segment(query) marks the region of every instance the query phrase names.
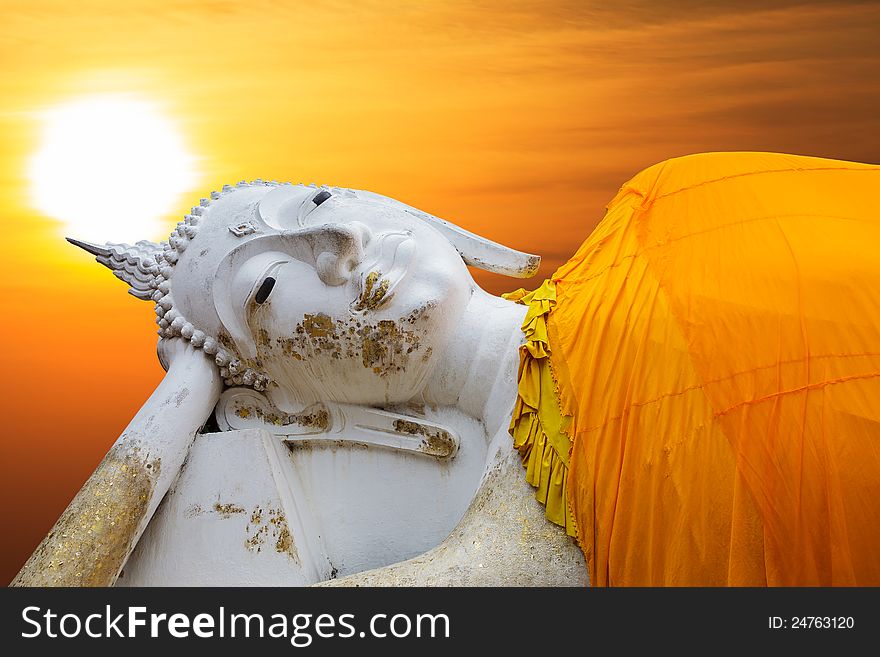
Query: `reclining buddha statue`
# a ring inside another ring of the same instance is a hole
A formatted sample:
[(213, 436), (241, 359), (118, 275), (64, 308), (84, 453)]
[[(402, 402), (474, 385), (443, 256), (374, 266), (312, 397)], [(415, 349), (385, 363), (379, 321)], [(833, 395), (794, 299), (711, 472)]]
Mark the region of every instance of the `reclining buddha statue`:
[(364, 191), (257, 181), (224, 187), (201, 201), (163, 244), (91, 244), (71, 239), (128, 284), (134, 297), (155, 303), (164, 378), (14, 580), (16, 585), (537, 585), (880, 585), (880, 416), (880, 205), (880, 166), (769, 153), (714, 153), (678, 158), (650, 167), (623, 185), (600, 222), (572, 258), (536, 289), (494, 297), (475, 285), (467, 266), (525, 279), (535, 274), (540, 258), (504, 247), (391, 198)]

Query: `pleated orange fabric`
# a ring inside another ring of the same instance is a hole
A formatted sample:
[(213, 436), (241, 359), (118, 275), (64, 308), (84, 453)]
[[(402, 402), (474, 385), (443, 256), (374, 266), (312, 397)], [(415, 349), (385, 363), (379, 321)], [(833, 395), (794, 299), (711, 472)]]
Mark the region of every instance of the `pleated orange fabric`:
[(563, 412), (572, 416), (567, 496), (595, 585), (880, 585), (880, 199), (880, 166), (769, 153), (713, 153), (672, 159), (645, 170), (622, 187), (603, 220), (571, 260), (552, 275), (557, 302), (548, 319), (550, 358)]

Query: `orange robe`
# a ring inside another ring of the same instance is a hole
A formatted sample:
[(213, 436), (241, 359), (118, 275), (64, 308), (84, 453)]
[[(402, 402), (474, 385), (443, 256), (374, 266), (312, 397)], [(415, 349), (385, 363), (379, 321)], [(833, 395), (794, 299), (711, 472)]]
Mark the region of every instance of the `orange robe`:
[[(547, 356), (556, 387), (544, 385), (545, 398), (558, 395), (566, 441), (551, 435), (545, 442), (569, 446), (561, 473), (569, 511), (595, 585), (880, 585), (880, 166), (769, 153), (713, 153), (673, 159), (646, 169), (623, 186), (608, 208), (606, 216), (573, 257), (541, 289)], [(528, 390), (522, 376), (533, 356), (524, 349), (519, 389)], [(513, 421), (522, 435), (525, 415), (519, 411)], [(521, 291), (512, 298), (535, 302)]]

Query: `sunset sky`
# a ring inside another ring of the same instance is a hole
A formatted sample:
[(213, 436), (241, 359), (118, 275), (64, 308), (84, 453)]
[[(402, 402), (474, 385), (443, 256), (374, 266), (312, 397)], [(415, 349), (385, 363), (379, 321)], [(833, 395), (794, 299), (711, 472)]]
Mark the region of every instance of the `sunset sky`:
[[(702, 151), (767, 149), (880, 164), (880, 5), (845, 1), (809, 2), (510, 0), (504, 2), (426, 1), (207, 2), (6, 0), (0, 30), (0, 205), (4, 231), (0, 255), (0, 296), (3, 312), (2, 526), (1, 581), (11, 579), (160, 379), (152, 304), (135, 300), (111, 274), (62, 240), (72, 227), (39, 209), (28, 170), (41, 146), (47, 111), (90, 98), (130, 98), (149, 104), (172, 125), (192, 160), (192, 173), (148, 234), (133, 233), (126, 217), (158, 191), (146, 184), (118, 203), (116, 239), (163, 239), (191, 205), (225, 183), (257, 178), (334, 184), (385, 193), (503, 243), (545, 257), (538, 281), (567, 259), (594, 227), (619, 186), (639, 170), (670, 157)], [(522, 283), (481, 274), (476, 279), (493, 293), (517, 287)], [(96, 204), (113, 195), (105, 178), (87, 183)]]

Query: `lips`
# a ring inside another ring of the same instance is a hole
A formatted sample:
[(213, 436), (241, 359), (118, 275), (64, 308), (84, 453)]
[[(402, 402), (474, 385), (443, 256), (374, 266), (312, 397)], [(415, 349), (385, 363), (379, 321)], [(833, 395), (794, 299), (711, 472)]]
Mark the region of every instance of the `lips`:
[(416, 250), (416, 244), (409, 231), (384, 233), (376, 239), (377, 245), (374, 258), (362, 268), (359, 283), (360, 294), (354, 304), (354, 310), (375, 310), (386, 304), (392, 297), (395, 289), (406, 275)]

